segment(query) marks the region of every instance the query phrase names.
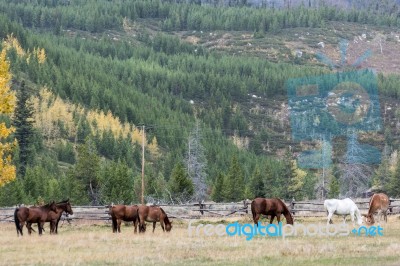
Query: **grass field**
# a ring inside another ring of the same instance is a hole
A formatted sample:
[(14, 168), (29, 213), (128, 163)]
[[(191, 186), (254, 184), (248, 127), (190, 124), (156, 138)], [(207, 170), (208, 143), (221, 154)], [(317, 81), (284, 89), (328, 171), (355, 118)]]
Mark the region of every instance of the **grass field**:
[[(197, 236), (189, 236), (188, 229), (188, 222), (175, 220), (171, 233), (163, 233), (158, 224), (155, 233), (151, 233), (151, 225), (146, 226), (148, 231), (143, 235), (134, 235), (132, 226), (121, 226), (122, 234), (113, 234), (110, 225), (102, 222), (95, 224), (82, 223), (62, 226), (58, 235), (48, 235), (48, 225), (46, 225), (46, 234), (40, 237), (36, 234), (29, 236), (18, 237), (13, 223), (0, 223), (0, 265), (7, 265), (152, 265), (156, 264), (161, 265), (400, 265), (400, 221), (399, 217), (390, 216), (387, 224), (382, 224), (384, 235), (375, 237), (357, 236), (309, 237), (300, 236), (287, 238), (257, 237), (247, 242), (243, 236), (228, 237), (208, 236), (203, 235)], [(239, 218), (219, 219), (196, 221), (195, 225), (201, 223), (225, 223), (236, 221), (243, 223), (251, 223), (250, 218)], [(325, 218), (303, 218), (295, 221), (302, 224), (318, 223), (325, 224)], [(337, 217), (335, 223), (341, 221)]]

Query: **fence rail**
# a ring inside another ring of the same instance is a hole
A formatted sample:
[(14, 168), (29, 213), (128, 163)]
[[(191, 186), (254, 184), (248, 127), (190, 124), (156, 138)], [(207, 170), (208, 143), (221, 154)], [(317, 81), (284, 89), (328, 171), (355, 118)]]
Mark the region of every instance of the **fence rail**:
[[(157, 205), (162, 207), (171, 218), (182, 219), (197, 219), (209, 217), (228, 217), (234, 215), (242, 216), (251, 214), (250, 206), (251, 202), (250, 200), (242, 200), (244, 201), (233, 203), (217, 203), (211, 202), (176, 205)], [(100, 221), (110, 222), (110, 217), (108, 213), (108, 206), (73, 206), (74, 216), (69, 216), (63, 215), (62, 218), (63, 221), (79, 220)], [(295, 217), (326, 216), (326, 212), (323, 206), (323, 201), (286, 201), (286, 204), (291, 212)], [(14, 222), (14, 211), (16, 207), (4, 207), (0, 209), (0, 222)], [(389, 215), (398, 214), (400, 213), (400, 199), (390, 199)], [(361, 211), (364, 212), (368, 211), (369, 200), (363, 199), (356, 199), (355, 202)]]

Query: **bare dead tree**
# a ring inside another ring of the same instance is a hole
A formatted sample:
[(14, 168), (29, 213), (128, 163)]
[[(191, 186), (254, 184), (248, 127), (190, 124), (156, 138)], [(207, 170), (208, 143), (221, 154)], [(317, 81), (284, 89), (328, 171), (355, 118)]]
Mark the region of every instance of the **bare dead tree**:
[(341, 170), (342, 174), (340, 179), (341, 187), (341, 194), (347, 197), (354, 197), (359, 196), (368, 188), (368, 184), (370, 180), (372, 172), (371, 168), (365, 163), (367, 160), (367, 155), (359, 143), (357, 139), (357, 134), (354, 132), (350, 132), (347, 145), (347, 150), (342, 162), (341, 166)]
[(206, 172), (207, 162), (205, 155), (205, 150), (201, 143), (201, 134), (198, 122), (197, 121), (196, 126), (189, 136), (188, 145), (188, 152), (186, 158), (187, 172), (193, 183), (195, 192), (193, 200), (197, 202), (201, 202), (205, 200), (206, 196), (207, 189), (206, 180), (207, 176)]

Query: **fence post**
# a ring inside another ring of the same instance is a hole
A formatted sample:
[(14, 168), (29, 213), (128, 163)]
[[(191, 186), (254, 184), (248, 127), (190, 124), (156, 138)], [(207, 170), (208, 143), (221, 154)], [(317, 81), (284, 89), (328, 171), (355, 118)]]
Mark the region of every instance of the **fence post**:
[(205, 206), (200, 200), (199, 202), (199, 206), (201, 215), (204, 215), (204, 211), (203, 210)]
[(391, 203), (395, 201), (395, 200), (391, 198), (389, 198), (389, 206), (388, 210), (389, 208), (389, 213), (393, 213), (393, 206), (390, 206), (393, 204)]
[(295, 208), (295, 200), (293, 197), (290, 204), (291, 208), (291, 210), (290, 210), (293, 216), (294, 214), (295, 216), (295, 210), (294, 212)]

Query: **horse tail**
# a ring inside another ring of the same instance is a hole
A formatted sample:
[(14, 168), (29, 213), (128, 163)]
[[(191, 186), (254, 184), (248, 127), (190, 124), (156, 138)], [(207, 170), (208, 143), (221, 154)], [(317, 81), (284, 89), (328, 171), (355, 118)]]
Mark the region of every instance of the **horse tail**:
[[(139, 229), (139, 233), (144, 232), (144, 228), (142, 227), (141, 222), (139, 211), (139, 206), (137, 209), (137, 217)], [(143, 219), (143, 223), (145, 222)]]
[(112, 226), (113, 232), (117, 232), (117, 219), (113, 216), (111, 217), (112, 221)]
[(280, 199), (277, 199), (281, 202), (282, 208), (283, 206), (284, 211), (283, 213), (286, 219), (288, 225), (289, 224), (293, 225), (293, 219), (292, 215), (290, 211), (287, 207), (285, 203)]
[(16, 208), (14, 214), (14, 220), (16, 227), (18, 237), (20, 233), (22, 237), (22, 234), (23, 236), (21, 225), (20, 227), (20, 222), (18, 216), (18, 214), (19, 208)]
[(253, 218), (253, 222), (254, 220), (255, 222), (256, 216), (255, 204), (254, 199), (251, 204), (251, 210)]
[(117, 232), (117, 220), (114, 214), (113, 215), (112, 206), (109, 206), (109, 214), (111, 217), (112, 222), (112, 226), (113, 232)]

